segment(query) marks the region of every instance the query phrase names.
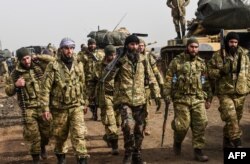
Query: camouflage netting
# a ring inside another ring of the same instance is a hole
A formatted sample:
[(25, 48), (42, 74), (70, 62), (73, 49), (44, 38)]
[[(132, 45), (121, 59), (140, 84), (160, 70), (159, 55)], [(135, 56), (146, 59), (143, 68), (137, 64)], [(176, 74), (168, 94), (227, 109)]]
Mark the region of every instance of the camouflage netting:
[(204, 33), (214, 33), (218, 32), (220, 28), (227, 29), (242, 29), (249, 28), (250, 26), (250, 0), (199, 0), (198, 3), (198, 8), (196, 14), (196, 19), (195, 21), (190, 28), (192, 30), (199, 28), (199, 31), (195, 31), (197, 32), (201, 32), (207, 31)]
[(115, 46), (123, 46), (125, 41), (125, 38), (130, 34), (126, 28), (121, 28), (119, 29), (111, 32), (107, 30), (92, 31), (86, 36), (95, 39), (99, 48), (103, 48), (107, 45), (109, 45), (111, 44)]

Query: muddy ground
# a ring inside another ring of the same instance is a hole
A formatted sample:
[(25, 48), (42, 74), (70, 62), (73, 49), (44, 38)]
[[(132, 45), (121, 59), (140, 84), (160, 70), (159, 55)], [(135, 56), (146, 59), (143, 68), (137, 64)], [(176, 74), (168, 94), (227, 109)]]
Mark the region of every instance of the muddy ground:
[[(28, 152), (28, 144), (23, 140), (20, 111), (17, 105), (15, 97), (8, 98), (4, 93), (4, 90), (1, 86), (0, 91), (0, 164), (27, 164), (32, 163), (31, 158)], [(192, 140), (191, 131), (189, 130), (182, 147), (182, 155), (177, 158), (173, 153), (172, 148), (173, 138), (172, 140), (173, 132), (170, 126), (171, 121), (173, 118), (173, 110), (171, 105), (168, 117), (164, 147), (160, 147), (161, 139), (163, 118), (163, 114), (155, 114), (155, 106), (151, 105), (150, 122), (151, 136), (145, 136), (143, 144), (143, 159), (149, 164), (163, 164), (167, 163), (172, 164), (187, 164), (200, 163), (195, 161), (194, 162), (191, 142)], [(122, 163), (123, 154), (124, 154), (122, 133), (120, 131), (119, 141), (120, 155), (116, 156), (112, 156), (109, 149), (102, 139), (104, 129), (100, 121), (92, 121), (90, 112), (85, 117), (87, 128), (88, 126), (87, 145), (91, 157), (88, 163), (99, 164), (118, 164)], [(211, 108), (207, 111), (209, 122), (206, 131), (206, 140), (207, 144), (204, 151), (209, 157), (209, 161), (206, 163), (213, 164), (219, 164), (223, 163), (222, 136), (222, 128), (224, 124), (220, 119), (219, 112), (217, 111), (218, 105), (218, 101), (215, 97)], [(244, 147), (250, 147), (250, 97), (248, 96), (245, 106), (244, 113), (241, 123), (243, 131), (244, 132), (242, 138)], [(53, 138), (48, 147), (48, 159), (41, 162), (44, 164), (56, 164), (56, 159), (53, 153)], [(72, 148), (70, 147), (69, 152), (66, 157), (68, 163), (72, 164), (76, 163)], [(161, 109), (162, 112), (164, 108), (164, 104)]]

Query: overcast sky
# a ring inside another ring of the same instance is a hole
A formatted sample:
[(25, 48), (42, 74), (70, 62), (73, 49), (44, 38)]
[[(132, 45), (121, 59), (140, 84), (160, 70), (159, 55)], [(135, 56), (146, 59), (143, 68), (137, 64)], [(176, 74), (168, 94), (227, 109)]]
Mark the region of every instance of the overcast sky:
[[(162, 46), (166, 45), (168, 39), (176, 38), (176, 33), (172, 22), (171, 11), (166, 5), (166, 0), (1, 0), (0, 11), (0, 38), (3, 49), (7, 48), (13, 51), (23, 46), (36, 45), (45, 45), (51, 43), (58, 47), (60, 40), (64, 37), (70, 37), (76, 42), (78, 51), (81, 43), (86, 43), (88, 33), (93, 30), (97, 30), (98, 24), (102, 30), (103, 29), (113, 30), (122, 17), (127, 14), (118, 27), (125, 27), (132, 33), (148, 33), (149, 37), (145, 39), (148, 42), (159, 42), (154, 46)], [(187, 14), (186, 19), (191, 20), (194, 16), (197, 6), (197, 0), (192, 0), (187, 8)]]

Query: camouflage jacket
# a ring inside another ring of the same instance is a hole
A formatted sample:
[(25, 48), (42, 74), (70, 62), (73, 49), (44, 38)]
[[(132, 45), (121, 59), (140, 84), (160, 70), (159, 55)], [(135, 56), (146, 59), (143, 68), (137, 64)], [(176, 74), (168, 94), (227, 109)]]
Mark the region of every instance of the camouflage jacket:
[(157, 65), (156, 61), (151, 53), (152, 52), (146, 52), (144, 55), (146, 59), (146, 61), (147, 59), (149, 63), (155, 76), (157, 81), (159, 85), (163, 85), (164, 83), (163, 77), (162, 76), (157, 66)]
[(92, 53), (87, 50), (85, 51), (80, 51), (77, 56), (79, 62), (80, 60), (83, 64), (85, 75), (86, 82), (87, 82), (91, 79), (92, 79), (93, 72), (95, 72), (96, 64), (97, 62), (102, 60), (104, 57), (104, 52), (100, 50), (96, 50), (94, 51), (96, 52)]
[(0, 63), (0, 76), (2, 76), (8, 74), (8, 67), (6, 61), (6, 60), (2, 61)]
[(85, 105), (86, 101), (86, 95), (85, 78), (82, 63), (77, 61), (75, 57), (72, 66), (70, 71), (65, 64), (64, 64), (60, 58), (58, 58), (58, 59), (54, 61), (49, 63), (44, 74), (44, 79), (42, 87), (41, 95), (41, 99), (42, 109), (45, 113), (45, 111), (49, 111), (49, 109), (68, 109), (73, 107), (77, 107)]
[(210, 85), (208, 80), (207, 79), (207, 71), (206, 66), (204, 60), (197, 56), (195, 58), (191, 59), (189, 55), (184, 52), (183, 52), (172, 60), (167, 71), (166, 76), (165, 82), (164, 93), (165, 99), (169, 99), (171, 97), (173, 101), (174, 102), (185, 103), (190, 100), (184, 98), (190, 96), (196, 97), (195, 98), (196, 103), (202, 102), (206, 99), (210, 101), (211, 101), (212, 97), (212, 93)]
[[(90, 88), (92, 88), (91, 95), (96, 98), (96, 103), (100, 106), (108, 105), (112, 105), (113, 104), (108, 104), (106, 103), (110, 103), (110, 98), (113, 99), (114, 91), (114, 79), (106, 80), (104, 81), (106, 82), (101, 82), (100, 79), (104, 76), (105, 72), (105, 70), (104, 70), (107, 65), (108, 64), (104, 62), (104, 60), (102, 60), (102, 61), (97, 63), (96, 66), (96, 71), (94, 72), (93, 79), (89, 80)], [(106, 100), (106, 96), (109, 96), (109, 100), (107, 102)]]
[(247, 52), (243, 48), (239, 47), (234, 57), (225, 53), (225, 55), (224, 60), (222, 57), (220, 53), (220, 52), (215, 53), (212, 57), (208, 63), (208, 70), (210, 79), (212, 79), (214, 83), (215, 87), (215, 93), (220, 95), (221, 94), (236, 94), (243, 95), (248, 93), (250, 88), (250, 67), (249, 58)]
[[(42, 70), (39, 66), (34, 63), (33, 62), (30, 69), (24, 69), (18, 62), (16, 67), (8, 78), (7, 78), (5, 91), (8, 96), (12, 96), (16, 94), (17, 92), (18, 103), (19, 101), (19, 106), (25, 105), (26, 108), (33, 107), (31, 108), (40, 106), (39, 99), (40, 101), (40, 88), (43, 75), (43, 71)], [(19, 77), (23, 77), (25, 81), (25, 85), (23, 88), (19, 88), (15, 87), (15, 83)]]
[(114, 72), (113, 76), (115, 85), (114, 104), (116, 105), (123, 104), (127, 104), (132, 106), (136, 106), (145, 104), (146, 102), (146, 95), (145, 86), (146, 86), (145, 81), (149, 81), (147, 83), (149, 83), (151, 90), (153, 94), (156, 98), (160, 98), (160, 90), (156, 80), (153, 74), (151, 69), (150, 69), (148, 61), (141, 55), (140, 54), (139, 60), (135, 63), (133, 64), (128, 58), (126, 54), (119, 60), (119, 63), (117, 67), (117, 68)]
[(190, 0), (167, 0), (167, 6), (171, 8), (172, 8), (172, 16), (175, 17), (184, 16), (186, 15), (185, 11), (185, 7), (189, 4)]

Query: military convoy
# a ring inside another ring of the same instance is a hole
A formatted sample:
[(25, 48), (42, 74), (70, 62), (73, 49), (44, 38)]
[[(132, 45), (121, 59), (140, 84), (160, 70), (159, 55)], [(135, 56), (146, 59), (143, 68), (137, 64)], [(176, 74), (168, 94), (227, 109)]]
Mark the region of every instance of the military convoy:
[(162, 70), (164, 74), (170, 62), (176, 55), (185, 50), (185, 44), (188, 38), (192, 36), (196, 37), (200, 44), (199, 48), (200, 56), (206, 60), (209, 60), (214, 52), (220, 51), (224, 38), (228, 32), (233, 31), (237, 32), (240, 36), (240, 40), (239, 44), (246, 49), (250, 50), (250, 24), (248, 16), (250, 15), (250, 6), (249, 2), (244, 1), (240, 0), (198, 0), (198, 8), (196, 12), (196, 18), (189, 22), (187, 26), (188, 34), (181, 39), (173, 39), (169, 40), (167, 45), (161, 48), (160, 54), (162, 59)]

